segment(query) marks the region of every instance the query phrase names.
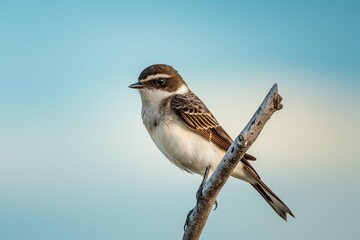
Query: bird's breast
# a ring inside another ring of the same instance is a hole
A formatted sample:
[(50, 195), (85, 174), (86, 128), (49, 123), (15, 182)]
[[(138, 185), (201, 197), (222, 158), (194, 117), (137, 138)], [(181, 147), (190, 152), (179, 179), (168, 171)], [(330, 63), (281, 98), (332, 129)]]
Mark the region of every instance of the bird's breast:
[(225, 152), (190, 129), (173, 113), (163, 114), (150, 114), (145, 112), (143, 116), (143, 121), (152, 139), (161, 152), (174, 164), (185, 171), (197, 173), (202, 175), (204, 173), (206, 166), (212, 166), (216, 167), (221, 160), (225, 153)]

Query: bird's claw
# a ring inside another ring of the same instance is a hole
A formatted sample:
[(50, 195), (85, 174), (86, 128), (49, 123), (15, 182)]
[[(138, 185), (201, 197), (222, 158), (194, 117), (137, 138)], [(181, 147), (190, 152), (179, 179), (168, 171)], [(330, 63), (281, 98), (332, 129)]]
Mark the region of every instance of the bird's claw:
[(217, 200), (215, 200), (213, 212), (214, 211), (217, 209), (218, 205), (218, 204)]
[(184, 231), (186, 231), (186, 229), (190, 221), (190, 217), (194, 210), (193, 208), (192, 211), (191, 209), (187, 215), (186, 220), (186, 221), (184, 225)]

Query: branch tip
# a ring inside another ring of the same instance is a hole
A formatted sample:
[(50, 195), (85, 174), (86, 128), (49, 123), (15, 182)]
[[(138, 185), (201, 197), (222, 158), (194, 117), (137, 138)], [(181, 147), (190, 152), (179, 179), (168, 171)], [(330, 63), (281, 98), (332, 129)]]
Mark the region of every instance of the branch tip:
[(274, 83), (274, 84), (271, 89), (270, 91), (274, 91), (278, 92), (278, 87), (277, 83)]

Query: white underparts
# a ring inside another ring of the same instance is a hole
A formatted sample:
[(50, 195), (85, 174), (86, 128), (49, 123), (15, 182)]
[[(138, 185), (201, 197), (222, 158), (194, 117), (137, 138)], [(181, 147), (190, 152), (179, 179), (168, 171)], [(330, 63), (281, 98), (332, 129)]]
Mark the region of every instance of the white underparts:
[[(152, 139), (163, 154), (173, 163), (180, 168), (186, 171), (196, 173), (203, 175), (207, 166), (211, 166), (210, 172), (212, 173), (225, 154), (225, 151), (196, 133), (184, 124), (180, 118), (170, 109), (164, 109), (164, 100), (177, 94), (185, 94), (190, 91), (186, 84), (182, 84), (176, 91), (170, 92), (160, 89), (140, 89), (142, 104), (142, 120)], [(241, 163), (237, 168), (233, 171), (233, 176), (245, 180), (245, 174)]]

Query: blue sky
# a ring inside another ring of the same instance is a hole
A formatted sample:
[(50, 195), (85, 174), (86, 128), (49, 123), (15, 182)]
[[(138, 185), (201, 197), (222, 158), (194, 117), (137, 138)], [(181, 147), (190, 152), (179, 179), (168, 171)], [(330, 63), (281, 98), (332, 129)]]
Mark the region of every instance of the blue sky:
[(357, 239), (360, 234), (359, 228), (360, 218), (359, 168), (360, 100), (360, 4), (356, 1), (187, 1), (178, 2), (157, 1), (1, 1), (0, 9), (0, 239), (179, 239), (182, 235), (182, 227), (187, 211), (195, 204), (195, 193), (202, 178), (181, 171), (167, 161), (155, 147), (141, 122), (139, 95), (126, 87), (136, 81), (141, 70), (152, 63), (166, 63), (174, 66), (197, 94), (201, 97), (230, 135), (234, 137), (241, 131), (274, 82), (278, 82), (280, 94), (284, 97), (284, 109), (275, 114), (249, 152), (257, 156), (258, 160), (254, 165), (264, 180), (292, 209), (297, 218), (286, 223), (276, 216), (256, 192), (244, 183), (231, 179), (220, 194), (218, 210), (212, 213), (203, 234), (203, 239), (218, 239), (226, 232), (226, 238), (259, 239), (266, 237), (273, 239)]

